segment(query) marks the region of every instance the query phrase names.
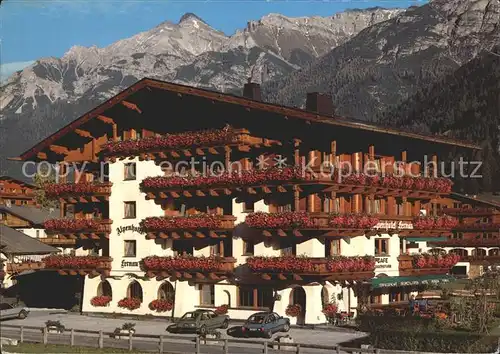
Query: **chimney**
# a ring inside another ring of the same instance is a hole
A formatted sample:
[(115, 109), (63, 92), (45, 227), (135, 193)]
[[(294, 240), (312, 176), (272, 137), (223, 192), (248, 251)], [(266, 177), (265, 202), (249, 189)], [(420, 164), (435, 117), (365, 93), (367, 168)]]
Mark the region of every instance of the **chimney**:
[(251, 78), (249, 78), (247, 83), (244, 86), (243, 92), (243, 96), (252, 100), (258, 101), (262, 101), (260, 86), (259, 84), (251, 82)]
[(315, 112), (322, 115), (333, 116), (334, 114), (334, 108), (331, 95), (315, 92), (311, 93), (307, 93), (306, 106), (306, 110), (309, 111)]

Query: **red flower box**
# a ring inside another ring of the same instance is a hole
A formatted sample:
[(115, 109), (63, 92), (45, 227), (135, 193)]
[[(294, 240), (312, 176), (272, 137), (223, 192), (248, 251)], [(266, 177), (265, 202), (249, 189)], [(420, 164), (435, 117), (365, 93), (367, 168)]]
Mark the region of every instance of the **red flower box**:
[(413, 220), (413, 228), (417, 230), (447, 230), (455, 228), (459, 224), (458, 219), (447, 216), (443, 216), (439, 217), (418, 217)]
[(51, 255), (53, 256), (48, 256), (42, 259), (45, 265), (45, 268), (50, 269), (98, 269), (102, 267), (103, 262), (109, 262), (112, 260), (108, 257), (90, 256), (71, 256), (69, 255), (57, 256)]
[[(450, 193), (453, 184), (451, 180), (447, 178), (420, 177), (388, 175), (367, 174), (358, 172), (350, 173), (347, 170), (342, 173), (341, 183), (351, 185), (360, 185), (395, 189), (416, 190), (443, 193)], [(333, 176), (338, 180), (339, 173), (337, 169), (337, 174)]]
[(45, 184), (44, 187), (45, 195), (48, 197), (56, 197), (62, 195), (68, 194), (75, 195), (90, 195), (96, 193), (103, 192), (103, 189), (110, 187), (110, 183), (104, 183), (86, 182), (84, 183), (53, 183)]
[(215, 257), (200, 257), (188, 256), (166, 257), (150, 256), (145, 258), (141, 261), (143, 270), (148, 271), (193, 271), (210, 272), (222, 270), (224, 263), (221, 258)]
[(171, 311), (173, 308), (173, 303), (171, 300), (161, 299), (156, 299), (158, 300), (153, 300), (148, 306), (150, 310), (158, 312), (162, 312)]
[(285, 256), (280, 257), (251, 257), (247, 258), (247, 264), (252, 271), (257, 272), (279, 272), (294, 273), (309, 272), (314, 270), (314, 266), (311, 258), (303, 257)]
[(223, 217), (219, 215), (205, 214), (196, 214), (198, 215), (166, 217), (150, 217), (143, 220), (140, 224), (141, 227), (148, 231), (154, 231), (182, 229), (213, 229), (211, 230), (222, 228), (223, 224)]
[(374, 257), (368, 256), (360, 257), (362, 256), (348, 257), (342, 256), (339, 256), (328, 259), (326, 266), (327, 270), (331, 272), (339, 273), (344, 272), (361, 272), (374, 271), (376, 262)]
[(104, 307), (108, 305), (111, 301), (113, 299), (109, 296), (96, 296), (91, 299), (91, 305), (95, 307)]
[(141, 184), (141, 190), (180, 188), (192, 187), (193, 188), (208, 188), (216, 186), (228, 185), (243, 186), (249, 186), (270, 183), (295, 181), (307, 179), (300, 168), (272, 168), (259, 170), (225, 171), (218, 175), (196, 176), (182, 177), (184, 176), (165, 176), (149, 177), (144, 179)]
[(100, 224), (99, 220), (89, 219), (66, 219), (49, 219), (44, 222), (44, 228), (48, 231), (70, 232), (74, 231), (91, 230), (95, 230), (99, 228)]
[[(314, 258), (297, 256), (284, 256), (280, 257), (251, 257), (247, 258), (247, 266), (254, 272), (272, 272), (295, 273), (320, 272), (322, 264), (317, 262)], [(375, 258), (370, 256), (360, 257), (342, 257), (326, 258), (325, 272), (337, 273), (346, 272), (362, 272), (373, 271), (375, 266)]]
[(288, 305), (285, 311), (285, 314), (288, 316), (293, 317), (297, 317), (301, 314), (302, 310), (302, 309), (301, 305), (297, 304), (293, 304), (295, 305)]
[(227, 314), (229, 307), (226, 303), (225, 305), (221, 305), (217, 307), (216, 306), (215, 313), (217, 313), (219, 315), (223, 315)]
[(136, 298), (122, 298), (118, 303), (118, 307), (123, 308), (130, 309), (128, 310), (133, 310), (137, 309), (141, 306), (142, 302), (140, 299)]
[(333, 303), (329, 303), (324, 306), (322, 312), (328, 318), (333, 318), (336, 316), (338, 309), (338, 308), (337, 304)]
[(137, 140), (129, 140), (114, 142), (108, 142), (102, 146), (102, 151), (105, 156), (118, 155), (128, 155), (126, 156), (136, 155), (141, 152), (156, 150), (187, 148), (194, 146), (206, 146), (230, 143), (234, 141), (236, 136), (233, 129), (215, 130), (193, 131), (174, 134), (167, 134), (162, 136), (148, 137)]
[(307, 212), (288, 212), (270, 213), (258, 212), (247, 215), (245, 222), (248, 226), (256, 228), (267, 228), (271, 229), (288, 228), (311, 228), (315, 227), (313, 220), (309, 216)]
[(368, 215), (360, 214), (334, 214), (329, 221), (329, 226), (333, 228), (359, 229), (369, 229), (373, 227), (379, 223), (379, 218)]
[(460, 260), (460, 256), (456, 254), (450, 253), (443, 255), (425, 254), (413, 255), (412, 259), (412, 263), (414, 268), (422, 269), (435, 268), (451, 268), (457, 264)]

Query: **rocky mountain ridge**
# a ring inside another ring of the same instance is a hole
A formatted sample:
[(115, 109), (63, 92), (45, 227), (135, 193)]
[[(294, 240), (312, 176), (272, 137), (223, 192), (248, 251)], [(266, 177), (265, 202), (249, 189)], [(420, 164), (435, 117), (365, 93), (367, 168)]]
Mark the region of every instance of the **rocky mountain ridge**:
[(483, 50), (489, 50), (500, 41), (500, 0), (436, 0), (419, 7), (413, 7), (387, 21), (379, 23), (365, 29), (346, 43), (337, 47), (310, 65), (283, 78), (266, 84), (264, 88), (264, 96), (266, 100), (286, 105), (303, 107), (306, 92), (318, 91), (331, 93), (339, 115), (372, 121), (376, 120), (379, 114), (411, 97), (419, 87), (430, 85), (444, 76), (450, 74), (472, 59)]

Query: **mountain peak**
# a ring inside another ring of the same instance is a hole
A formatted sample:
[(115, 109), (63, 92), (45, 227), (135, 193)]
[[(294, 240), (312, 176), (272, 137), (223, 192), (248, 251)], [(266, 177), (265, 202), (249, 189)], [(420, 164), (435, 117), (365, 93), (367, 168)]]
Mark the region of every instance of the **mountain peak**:
[(192, 20), (200, 21), (204, 23), (206, 23), (205, 21), (195, 14), (190, 12), (189, 12), (187, 13), (186, 13), (180, 18), (179, 23), (180, 24), (187, 21)]

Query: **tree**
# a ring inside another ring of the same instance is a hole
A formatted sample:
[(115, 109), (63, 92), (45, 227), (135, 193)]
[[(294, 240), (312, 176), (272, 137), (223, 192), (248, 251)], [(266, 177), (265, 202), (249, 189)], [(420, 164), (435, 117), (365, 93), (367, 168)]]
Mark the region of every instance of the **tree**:
[(57, 199), (50, 198), (46, 196), (45, 191), (45, 185), (57, 182), (56, 181), (56, 174), (55, 170), (45, 167), (40, 166), (38, 173), (33, 177), (34, 185), (35, 183), (36, 188), (34, 192), (35, 196), (35, 201), (41, 208), (46, 209), (56, 208), (58, 204), (57, 203)]

